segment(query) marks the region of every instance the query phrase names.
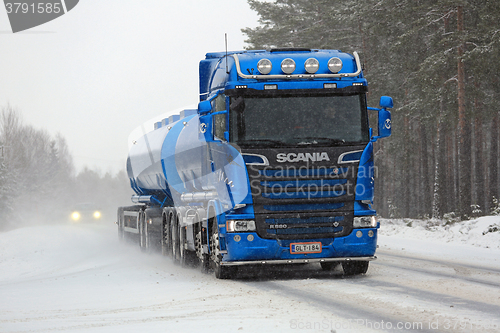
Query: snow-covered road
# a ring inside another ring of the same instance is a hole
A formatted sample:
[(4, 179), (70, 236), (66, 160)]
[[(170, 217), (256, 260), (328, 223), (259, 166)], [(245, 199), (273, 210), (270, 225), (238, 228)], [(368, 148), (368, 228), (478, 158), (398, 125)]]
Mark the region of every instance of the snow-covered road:
[(23, 228), (0, 234), (0, 332), (196, 332), (396, 332), (500, 332), (500, 250), (400, 237), (393, 232), (379, 239), (378, 261), (372, 262), (367, 275), (345, 278), (339, 271), (323, 272), (315, 265), (290, 268), (285, 271), (276, 268), (240, 273), (236, 280), (218, 280), (193, 268), (182, 269), (160, 255), (142, 253), (137, 246), (119, 243), (114, 226), (110, 225), (54, 225)]

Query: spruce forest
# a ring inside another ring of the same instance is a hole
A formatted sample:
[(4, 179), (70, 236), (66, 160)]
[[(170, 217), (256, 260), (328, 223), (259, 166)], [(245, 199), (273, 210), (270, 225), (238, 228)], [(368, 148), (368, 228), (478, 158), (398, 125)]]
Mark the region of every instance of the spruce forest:
[(358, 51), (364, 66), (364, 73), (369, 83), (368, 105), (377, 107), (380, 95), (392, 96), (396, 106), (391, 110), (393, 124), (392, 137), (376, 142), (376, 164), (378, 168), (375, 207), (381, 217), (438, 218), (460, 217), (465, 218), (490, 214), (498, 210), (499, 188), (499, 163), (500, 35), (500, 2), (496, 0), (378, 0), (357, 1), (307, 0), (281, 0), (269, 1), (247, 0), (251, 7), (259, 16), (259, 27), (242, 29), (250, 49), (266, 49), (274, 47), (302, 47), (316, 49), (339, 49), (346, 52)]

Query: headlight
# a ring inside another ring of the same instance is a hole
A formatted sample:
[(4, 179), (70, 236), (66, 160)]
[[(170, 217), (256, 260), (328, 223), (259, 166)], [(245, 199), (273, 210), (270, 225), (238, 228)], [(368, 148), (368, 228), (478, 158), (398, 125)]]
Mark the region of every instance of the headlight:
[(71, 218), (75, 221), (79, 220), (80, 218), (81, 217), (79, 212), (74, 212), (71, 214)]
[(342, 69), (343, 65), (342, 61), (340, 58), (334, 57), (328, 61), (328, 66), (329, 70), (333, 73), (337, 73)]
[(376, 216), (364, 216), (360, 217), (354, 217), (353, 226), (355, 228), (373, 228), (377, 226), (377, 220)]
[(239, 232), (254, 231), (256, 230), (255, 221), (251, 220), (229, 220), (227, 221), (226, 222), (226, 231), (229, 232)]
[(272, 68), (272, 63), (270, 60), (266, 59), (262, 59), (258, 62), (257, 67), (258, 71), (262, 74), (268, 74), (271, 72)]
[(306, 60), (304, 65), (305, 69), (309, 74), (313, 74), (317, 72), (319, 68), (319, 62), (317, 59), (313, 58), (310, 58)]
[(95, 211), (93, 214), (93, 216), (95, 219), (99, 219), (101, 217), (101, 213), (99, 211)]
[(286, 74), (291, 74), (295, 71), (296, 65), (294, 60), (290, 58), (287, 58), (282, 61), (281, 66), (282, 71)]

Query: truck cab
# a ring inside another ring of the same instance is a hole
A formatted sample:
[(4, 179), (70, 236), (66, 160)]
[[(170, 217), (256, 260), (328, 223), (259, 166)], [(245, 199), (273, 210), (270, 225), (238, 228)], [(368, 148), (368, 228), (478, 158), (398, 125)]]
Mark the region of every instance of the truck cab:
[[(274, 49), (266, 51), (248, 51), (229, 53), (209, 53), (200, 64), (200, 121), (205, 141), (232, 146), (243, 156), (247, 174), (247, 179), (230, 179), (232, 186), (247, 186), (249, 194), (229, 210), (216, 212), (221, 239), (222, 265), (242, 265), (260, 262), (271, 263), (291, 263), (320, 262), (324, 269), (330, 269), (342, 261), (345, 271), (355, 274), (366, 272), (369, 261), (375, 259), (378, 224), (373, 206), (375, 169), (373, 158), (373, 144), (377, 139), (389, 136), (391, 128), (390, 112), (385, 109), (392, 107), (392, 99), (384, 96), (381, 100), (381, 109), (367, 108), (366, 96), (368, 89), (357, 53), (352, 55), (334, 50), (286, 49)], [(378, 136), (374, 136), (368, 120), (368, 109), (379, 112)]]

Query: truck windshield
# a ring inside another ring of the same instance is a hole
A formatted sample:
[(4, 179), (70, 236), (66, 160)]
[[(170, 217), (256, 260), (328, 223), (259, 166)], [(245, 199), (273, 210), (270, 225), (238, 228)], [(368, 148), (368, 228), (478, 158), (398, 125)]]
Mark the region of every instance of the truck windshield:
[(230, 111), (230, 140), (240, 145), (267, 145), (271, 146), (282, 145), (321, 145), (352, 144), (369, 141), (369, 134), (365, 94), (356, 94), (355, 95), (329, 96), (278, 96), (266, 97), (262, 96), (254, 97), (232, 97)]

